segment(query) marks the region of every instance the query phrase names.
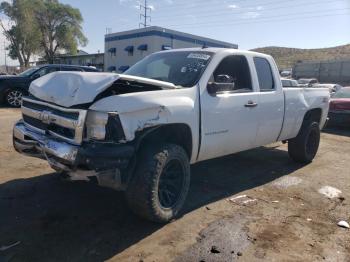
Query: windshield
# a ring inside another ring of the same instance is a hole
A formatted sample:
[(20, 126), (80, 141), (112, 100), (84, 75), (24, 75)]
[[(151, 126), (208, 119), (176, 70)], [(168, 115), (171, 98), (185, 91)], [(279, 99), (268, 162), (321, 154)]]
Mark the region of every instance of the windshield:
[(19, 74), (19, 76), (27, 77), (29, 76), (34, 72), (40, 68), (38, 67), (32, 67), (34, 68), (30, 68)]
[(335, 93), (332, 97), (335, 98), (350, 98), (350, 88), (344, 88), (342, 89), (341, 89)]
[(145, 58), (123, 73), (124, 74), (148, 78), (172, 83), (177, 86), (186, 87), (194, 86), (199, 80), (210, 60), (213, 54), (211, 52), (197, 51), (178, 51), (174, 52), (162, 52), (151, 55)]

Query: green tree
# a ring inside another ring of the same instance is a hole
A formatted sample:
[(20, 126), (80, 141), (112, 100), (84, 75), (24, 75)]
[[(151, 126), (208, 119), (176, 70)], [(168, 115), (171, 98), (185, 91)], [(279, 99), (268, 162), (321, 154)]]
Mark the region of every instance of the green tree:
[(38, 4), (34, 10), (35, 16), (41, 35), (40, 40), (44, 53), (44, 57), (47, 62), (53, 63), (56, 55), (62, 52), (73, 54), (77, 52), (78, 45), (85, 46), (87, 42), (87, 40), (82, 31), (81, 25), (83, 21), (83, 19), (79, 9), (74, 8), (69, 5), (60, 3), (56, 0), (37, 0)]
[(24, 68), (29, 67), (29, 62), (32, 55), (38, 52), (40, 47), (40, 32), (35, 19), (33, 11), (35, 7), (33, 0), (13, 0), (12, 4), (5, 1), (0, 3), (0, 12), (6, 17), (0, 20), (0, 25), (6, 38), (9, 42), (9, 46), (7, 48), (9, 51), (9, 56), (13, 59), (18, 59), (21, 67)]

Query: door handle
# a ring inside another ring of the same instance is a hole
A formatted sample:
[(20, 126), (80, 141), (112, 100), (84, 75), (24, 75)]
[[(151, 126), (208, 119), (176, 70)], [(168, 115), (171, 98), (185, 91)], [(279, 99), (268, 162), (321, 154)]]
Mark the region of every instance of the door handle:
[(256, 107), (258, 104), (252, 101), (248, 101), (247, 104), (243, 105), (246, 107)]

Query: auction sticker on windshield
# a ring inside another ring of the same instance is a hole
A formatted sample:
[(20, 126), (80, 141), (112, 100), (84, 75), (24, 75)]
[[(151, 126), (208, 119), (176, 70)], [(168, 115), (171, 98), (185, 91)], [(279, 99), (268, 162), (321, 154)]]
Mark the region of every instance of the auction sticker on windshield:
[(210, 55), (198, 53), (191, 53), (186, 57), (188, 58), (199, 59), (204, 60), (208, 60), (210, 57)]

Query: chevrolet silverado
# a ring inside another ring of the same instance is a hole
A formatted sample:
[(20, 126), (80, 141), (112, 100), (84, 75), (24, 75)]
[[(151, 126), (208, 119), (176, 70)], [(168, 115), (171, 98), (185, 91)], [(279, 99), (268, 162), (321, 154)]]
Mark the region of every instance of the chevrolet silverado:
[(318, 151), (321, 130), (326, 122), (329, 103), (329, 91), (323, 88), (282, 88), (278, 69), (272, 57), (264, 54), (232, 49), (210, 48), (193, 48), (158, 52), (148, 56), (127, 70), (124, 74), (75, 72), (55, 72), (42, 77), (31, 83), (28, 96), (23, 98), (22, 107), (23, 119), (15, 124), (13, 132), (13, 142), (16, 150), (26, 155), (46, 159), (53, 169), (65, 174), (72, 180), (95, 180), (99, 185), (125, 191), (127, 202), (134, 212), (150, 220), (158, 222), (168, 222), (179, 214), (184, 204), (190, 185), (190, 164), (258, 147), (278, 141), (287, 142), (290, 157), (297, 162), (310, 163)]

